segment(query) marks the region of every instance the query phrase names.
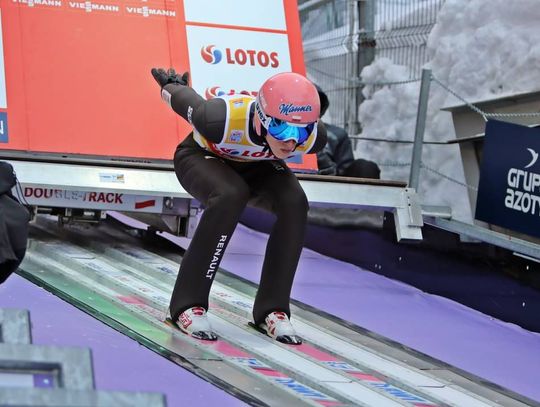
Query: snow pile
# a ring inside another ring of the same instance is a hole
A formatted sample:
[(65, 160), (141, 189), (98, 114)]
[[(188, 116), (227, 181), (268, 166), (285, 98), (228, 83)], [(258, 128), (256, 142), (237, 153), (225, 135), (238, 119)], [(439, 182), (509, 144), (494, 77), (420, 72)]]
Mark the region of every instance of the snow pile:
[[(540, 89), (540, 8), (537, 0), (520, 0), (511, 3), (505, 0), (447, 0), (438, 15), (438, 20), (428, 39), (428, 47), (432, 57), (426, 67), (431, 69), (434, 76), (467, 100), (477, 100)], [(388, 87), (366, 86), (363, 95), (368, 99), (358, 108), (363, 137), (388, 138), (399, 140), (412, 140), (414, 136), (420, 82), (416, 82)], [(458, 147), (454, 145), (424, 145), (423, 161), (427, 168), (421, 171), (419, 191), (425, 204), (452, 206), (454, 218), (469, 222), (472, 218), (469, 206), (462, 165)], [(412, 146), (405, 144), (361, 141), (357, 145), (356, 156), (376, 160), (381, 166), (381, 178), (407, 181), (410, 167), (402, 164), (411, 162)], [(456, 138), (450, 113), (439, 111), (444, 107), (464, 103), (432, 81), (426, 127), (425, 140), (443, 141)], [(408, 68), (394, 64), (388, 59), (380, 58), (361, 72), (362, 81), (370, 83), (404, 81), (409, 78)], [(449, 177), (456, 181), (449, 180), (443, 176)]]

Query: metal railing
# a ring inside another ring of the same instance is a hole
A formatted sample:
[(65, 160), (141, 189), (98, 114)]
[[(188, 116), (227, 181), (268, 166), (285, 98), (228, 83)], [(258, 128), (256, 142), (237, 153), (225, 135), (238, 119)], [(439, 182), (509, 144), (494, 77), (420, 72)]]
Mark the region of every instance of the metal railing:
[(326, 121), (345, 128), (353, 136), (360, 131), (357, 106), (363, 101), (362, 92), (363, 85), (360, 79), (360, 74), (363, 68), (378, 58), (390, 58), (394, 63), (408, 66), (411, 79), (420, 77), (422, 66), (430, 59), (427, 50), (427, 38), (436, 20), (437, 13), (445, 0), (409, 0), (405, 1), (363, 0), (299, 0), (299, 8), (304, 44), (304, 55), (308, 76), (326, 92), (330, 101), (330, 107), (325, 117)]

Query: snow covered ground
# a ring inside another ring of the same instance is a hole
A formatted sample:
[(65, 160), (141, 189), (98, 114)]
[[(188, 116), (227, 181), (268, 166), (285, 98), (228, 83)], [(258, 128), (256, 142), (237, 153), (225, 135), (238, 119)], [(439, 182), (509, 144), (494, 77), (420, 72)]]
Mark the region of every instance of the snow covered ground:
[[(434, 76), (468, 101), (485, 99), (497, 96), (532, 91), (540, 89), (540, 0), (447, 0), (438, 15), (436, 24), (429, 37), (428, 46), (431, 58), (426, 67), (431, 69)], [(364, 91), (367, 100), (359, 107), (359, 118), (363, 128), (362, 137), (390, 138), (400, 140), (413, 140), (415, 127), (420, 81), (381, 89), (367, 86)], [(420, 173), (420, 191), (424, 204), (447, 205), (453, 208), (454, 217), (463, 221), (471, 221), (472, 217), (469, 206), (462, 165), (458, 147), (454, 145), (424, 145), (423, 162), (426, 166)], [(382, 178), (408, 180), (409, 166), (400, 165), (411, 161), (412, 147), (406, 144), (371, 142), (362, 142), (357, 145), (356, 155), (381, 163)], [(443, 141), (456, 138), (450, 113), (440, 111), (441, 108), (464, 103), (432, 81), (426, 127), (425, 140)], [(361, 72), (362, 81), (370, 83), (407, 80), (409, 76), (408, 67), (397, 65), (387, 59), (379, 59)], [(449, 180), (436, 172), (444, 174), (456, 181)]]

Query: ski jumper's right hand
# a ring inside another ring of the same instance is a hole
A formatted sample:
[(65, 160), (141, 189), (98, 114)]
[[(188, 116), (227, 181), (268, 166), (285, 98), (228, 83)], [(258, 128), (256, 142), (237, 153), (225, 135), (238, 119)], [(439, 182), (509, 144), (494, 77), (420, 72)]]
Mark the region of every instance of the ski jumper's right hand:
[(154, 78), (163, 90), (163, 86), (170, 84), (177, 84), (185, 86), (189, 86), (189, 72), (184, 72), (180, 77), (172, 67), (166, 71), (162, 68), (152, 68), (151, 73)]
[(189, 72), (185, 72), (180, 77), (173, 68), (169, 68), (167, 71), (162, 68), (152, 68), (151, 73), (154, 78), (161, 88), (161, 98), (178, 113), (182, 115), (182, 117), (186, 118), (185, 114), (180, 113), (173, 105), (173, 94), (182, 88), (189, 89)]
[(152, 76), (159, 85), (161, 89), (161, 98), (179, 115), (202, 134), (211, 142), (218, 142), (222, 140), (227, 112), (226, 106), (224, 101), (218, 98), (207, 101), (192, 88), (189, 84), (189, 72), (185, 72), (181, 75), (176, 73), (173, 68), (166, 70), (162, 68), (152, 68), (151, 71)]

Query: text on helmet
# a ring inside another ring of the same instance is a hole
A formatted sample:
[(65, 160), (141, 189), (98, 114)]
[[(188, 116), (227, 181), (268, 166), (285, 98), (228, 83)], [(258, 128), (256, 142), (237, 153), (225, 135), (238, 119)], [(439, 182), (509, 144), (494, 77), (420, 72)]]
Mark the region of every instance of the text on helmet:
[(282, 104), (279, 106), (279, 110), (280, 114), (287, 115), (294, 113), (303, 112), (310, 112), (313, 110), (311, 105), (300, 105), (286, 104)]

